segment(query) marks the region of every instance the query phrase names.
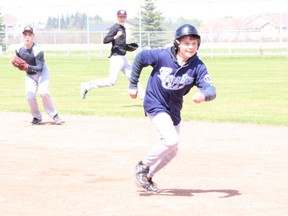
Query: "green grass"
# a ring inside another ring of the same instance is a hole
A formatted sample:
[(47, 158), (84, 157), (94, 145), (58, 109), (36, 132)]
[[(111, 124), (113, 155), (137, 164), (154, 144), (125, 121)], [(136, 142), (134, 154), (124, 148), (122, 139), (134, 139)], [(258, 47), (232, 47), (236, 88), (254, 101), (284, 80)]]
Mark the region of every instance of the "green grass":
[[(276, 57), (216, 57), (212, 59), (207, 57), (202, 58), (206, 64), (213, 81), (217, 89), (217, 97), (214, 101), (198, 104), (192, 103), (192, 95), (198, 89), (192, 89), (190, 93), (184, 98), (184, 104), (182, 115), (183, 120), (190, 120), (218, 122), (228, 122), (251, 123), (267, 125), (271, 125), (288, 126), (288, 57)], [(66, 54), (58, 55), (54, 53), (46, 53), (46, 60), (51, 70), (50, 93), (60, 114), (112, 116), (143, 117), (143, 109), (139, 100), (132, 100), (128, 95), (128, 83), (123, 74), (120, 74), (118, 82), (114, 87), (95, 89), (89, 92), (86, 99), (82, 100), (79, 93), (80, 89), (80, 83), (89, 80), (108, 76), (109, 63), (109, 59), (105, 57), (92, 56), (90, 60), (87, 60), (87, 55), (78, 55), (70, 56)], [(12, 67), (10, 61), (12, 54), (1, 55), (0, 64), (0, 80), (1, 88), (0, 101), (0, 111), (30, 112), (25, 98), (24, 83), (24, 73)], [(141, 81), (145, 87), (151, 68), (149, 67), (142, 72)], [(40, 101), (39, 102), (42, 112), (44, 110)], [(130, 56), (130, 62), (133, 62), (133, 56)]]

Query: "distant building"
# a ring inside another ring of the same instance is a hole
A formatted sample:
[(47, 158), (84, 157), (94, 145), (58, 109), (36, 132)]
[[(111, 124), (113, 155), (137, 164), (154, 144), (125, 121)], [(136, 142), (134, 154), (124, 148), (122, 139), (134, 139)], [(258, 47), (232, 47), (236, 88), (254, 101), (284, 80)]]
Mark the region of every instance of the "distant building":
[(208, 34), (213, 34), (214, 38), (214, 41), (224, 41), (255, 40), (278, 41), (283, 39), (287, 40), (287, 30), (288, 22), (287, 13), (277, 13), (273, 14), (263, 14), (255, 15), (251, 17), (247, 18), (248, 17), (237, 18), (229, 17), (221, 19), (210, 20), (209, 22), (204, 23), (200, 26), (199, 30), (207, 33), (206, 38)]

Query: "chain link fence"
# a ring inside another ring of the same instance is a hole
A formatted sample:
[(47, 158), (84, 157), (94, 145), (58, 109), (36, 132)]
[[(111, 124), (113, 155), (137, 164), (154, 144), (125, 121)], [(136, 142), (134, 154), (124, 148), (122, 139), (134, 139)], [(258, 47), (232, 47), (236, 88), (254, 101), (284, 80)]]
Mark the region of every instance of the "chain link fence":
[[(233, 56), (240, 55), (273, 55), (288, 56), (288, 36), (287, 32), (284, 32), (276, 34), (264, 34), (261, 30), (257, 31), (242, 31), (214, 31), (198, 32), (201, 36), (201, 46), (199, 50), (200, 54), (212, 57), (215, 56), (225, 56), (229, 55)], [(45, 48), (45, 52), (64, 52), (69, 55), (72, 55), (77, 52), (87, 53), (88, 59), (90, 55), (107, 56), (111, 48), (111, 44), (103, 44), (103, 39), (107, 33), (107, 31), (100, 32), (74, 31), (37, 31), (35, 34), (35, 41), (40, 44)], [(152, 32), (148, 32), (142, 31), (141, 33), (136, 31), (131, 31), (127, 36), (127, 43), (136, 42), (140, 45), (140, 50), (144, 49), (159, 48), (152, 45), (154, 39), (157, 38), (158, 45), (161, 41), (161, 47), (173, 46), (174, 35), (174, 31)], [(5, 51), (14, 51), (16, 47), (21, 41), (22, 37), (21, 33), (6, 32), (5, 37)]]

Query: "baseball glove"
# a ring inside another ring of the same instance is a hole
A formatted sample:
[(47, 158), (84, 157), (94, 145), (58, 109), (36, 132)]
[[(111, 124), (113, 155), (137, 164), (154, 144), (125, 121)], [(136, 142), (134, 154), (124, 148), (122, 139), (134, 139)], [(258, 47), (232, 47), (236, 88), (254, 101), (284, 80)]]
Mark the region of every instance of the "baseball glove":
[(20, 70), (25, 70), (25, 72), (28, 68), (28, 64), (21, 58), (16, 55), (12, 58), (11, 64), (12, 62), (12, 65)]
[(132, 52), (133, 51), (134, 51), (139, 47), (137, 43), (129, 43), (131, 44), (126, 44), (126, 51)]

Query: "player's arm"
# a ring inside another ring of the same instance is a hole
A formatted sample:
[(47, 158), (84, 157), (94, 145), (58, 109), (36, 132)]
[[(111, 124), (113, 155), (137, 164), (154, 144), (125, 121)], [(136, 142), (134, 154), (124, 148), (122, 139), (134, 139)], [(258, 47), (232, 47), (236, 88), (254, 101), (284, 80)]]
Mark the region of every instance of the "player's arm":
[(109, 43), (115, 40), (114, 36), (115, 37), (117, 35), (118, 29), (116, 25), (115, 25), (113, 26), (112, 26), (106, 36), (104, 37), (103, 42), (105, 44)]
[(131, 98), (136, 98), (137, 96), (138, 90), (137, 92), (138, 86), (138, 84), (141, 72), (144, 66), (142, 62), (141, 56), (141, 52), (137, 54), (132, 65), (132, 70), (130, 79), (129, 90), (129, 94)]
[(28, 65), (27, 73), (28, 72), (34, 72), (32, 73), (42, 72), (44, 63), (44, 53), (45, 52), (41, 51), (35, 56), (35, 61), (36, 65)]
[(209, 87), (208, 85), (205, 89), (201, 90), (200, 89), (201, 93), (205, 96), (205, 100), (204, 98), (205, 101), (210, 101), (215, 99), (216, 97), (216, 90), (215, 86), (211, 85)]
[(137, 54), (132, 65), (132, 70), (130, 79), (129, 90), (130, 97), (135, 98), (137, 97), (137, 91), (139, 79), (143, 68), (149, 66), (149, 65), (153, 67), (157, 64), (159, 55), (160, 55), (161, 50), (154, 49), (156, 50), (144, 50)]
[(137, 86), (140, 76), (142, 70), (144, 66), (143, 66), (141, 57), (141, 53), (140, 53), (138, 54), (137, 54), (135, 58), (132, 66), (132, 70), (131, 75), (129, 88), (137, 88)]
[(203, 101), (210, 101), (215, 99), (216, 97), (216, 89), (212, 82), (207, 70), (206, 66), (203, 64), (200, 70), (198, 77), (197, 76), (196, 86), (199, 88), (200, 92), (195, 93), (194, 97), (193, 95), (193, 100), (195, 103), (199, 103)]
[(148, 66), (152, 66), (154, 68), (156, 64), (157, 66), (158, 61), (158, 57), (160, 56), (162, 51), (164, 51), (164, 49), (158, 49), (160, 50), (154, 49), (150, 50), (144, 50), (137, 54), (132, 65), (132, 70), (131, 75), (129, 88), (136, 88), (139, 81), (140, 76), (142, 69)]

